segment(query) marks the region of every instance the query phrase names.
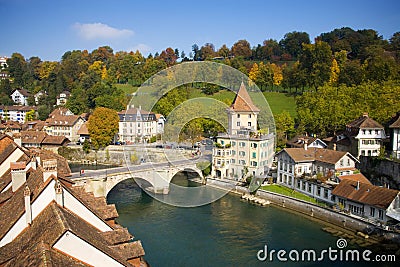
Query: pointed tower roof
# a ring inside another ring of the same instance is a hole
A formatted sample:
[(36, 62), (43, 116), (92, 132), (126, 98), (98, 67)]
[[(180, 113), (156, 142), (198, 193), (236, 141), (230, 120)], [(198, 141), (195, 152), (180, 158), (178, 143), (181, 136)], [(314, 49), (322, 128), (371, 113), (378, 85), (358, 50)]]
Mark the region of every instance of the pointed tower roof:
[(240, 112), (240, 111), (251, 112), (258, 112), (261, 110), (255, 106), (252, 101), (249, 95), (243, 82), (243, 80), (232, 104), (229, 109), (233, 111)]

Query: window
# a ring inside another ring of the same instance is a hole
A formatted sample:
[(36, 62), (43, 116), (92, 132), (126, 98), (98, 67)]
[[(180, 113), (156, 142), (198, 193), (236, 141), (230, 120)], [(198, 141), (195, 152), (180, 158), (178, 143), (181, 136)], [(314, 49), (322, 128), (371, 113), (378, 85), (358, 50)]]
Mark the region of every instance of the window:
[(319, 185), (317, 188), (317, 195), (320, 196), (321, 194), (321, 188)]
[(366, 134), (366, 130), (362, 130), (362, 134), (365, 135)]
[(252, 158), (256, 158), (256, 152), (253, 152), (252, 154)]
[(375, 134), (378, 135), (379, 135), (379, 130), (375, 130)]
[(257, 143), (251, 143), (251, 147), (253, 148), (257, 148)]
[(302, 167), (298, 167), (297, 173), (299, 174), (302, 173)]
[(248, 118), (251, 118), (251, 114), (250, 115), (249, 113)]
[(383, 210), (379, 210), (379, 216), (378, 214), (379, 218), (379, 219), (383, 220), (383, 213), (384, 215)]
[(252, 166), (256, 167), (257, 166), (257, 162), (256, 161), (252, 161), (251, 164)]
[(232, 147), (236, 146), (236, 142), (232, 141), (231, 143)]
[(302, 189), (304, 192), (306, 188), (306, 184), (303, 180), (302, 185)]
[(369, 130), (369, 134), (371, 135), (372, 134), (372, 130)]
[(328, 189), (325, 188), (324, 191), (324, 198), (328, 198)]
[(237, 114), (237, 118), (240, 118), (240, 114)]
[(239, 147), (245, 147), (246, 143), (244, 142), (239, 142)]
[(233, 157), (234, 156), (236, 155), (236, 151), (234, 150), (231, 151)]
[(311, 193), (312, 189), (312, 184), (310, 183), (308, 183), (308, 190), (307, 191)]
[(344, 162), (342, 158), (340, 161), (340, 166), (343, 166), (344, 164)]
[(361, 150), (361, 155), (364, 156), (365, 156), (365, 150)]
[(224, 141), (222, 139), (221, 141), (221, 145), (224, 145)]
[(371, 207), (370, 210), (370, 215), (371, 217), (375, 217), (375, 208)]
[(238, 121), (237, 124), (237, 126), (240, 126), (240, 121)]
[(245, 155), (245, 151), (239, 151), (239, 156), (244, 157)]
[(297, 183), (296, 188), (300, 189), (301, 185), (301, 181), (299, 180), (297, 180)]
[(351, 164), (351, 163), (350, 159), (347, 159), (347, 166), (350, 166)]
[(248, 126), (251, 127), (251, 122), (248, 122)]
[(231, 159), (231, 163), (234, 164), (235, 164), (235, 159)]

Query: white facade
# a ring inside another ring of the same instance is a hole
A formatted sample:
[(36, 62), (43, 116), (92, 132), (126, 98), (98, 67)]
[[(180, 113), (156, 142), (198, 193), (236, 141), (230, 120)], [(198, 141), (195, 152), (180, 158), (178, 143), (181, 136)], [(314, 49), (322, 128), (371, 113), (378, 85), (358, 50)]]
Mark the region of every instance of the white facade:
[(24, 95), (20, 90), (16, 89), (11, 95), (12, 100), (16, 103), (18, 104), (27, 106), (28, 104), (28, 96)]
[(216, 147), (213, 148), (213, 172), (214, 176), (228, 179), (241, 180), (244, 176), (249, 175), (257, 176), (258, 177), (266, 175), (272, 163), (274, 155), (274, 135), (269, 135), (256, 138), (252, 138), (244, 136), (239, 136), (235, 135), (231, 136), (225, 135), (227, 136), (218, 136)]
[(385, 133), (383, 128), (371, 128), (367, 129), (365, 128), (361, 128), (355, 138), (358, 143), (358, 153), (357, 157), (361, 156), (377, 156), (379, 155), (382, 142), (386, 137)]
[(258, 115), (260, 111), (252, 102), (243, 83), (242, 83), (232, 104), (227, 110), (228, 122), (228, 133), (217, 136), (217, 142), (213, 150), (212, 164), (213, 164), (211, 175), (215, 177), (236, 180), (243, 180), (249, 176), (260, 178), (266, 177), (272, 164), (274, 153), (274, 134), (263, 135), (257, 132), (257, 127)]
[[(353, 174), (355, 170), (356, 160), (349, 152), (345, 154), (335, 162), (322, 161), (319, 154), (323, 155), (323, 151), (328, 151), (328, 153), (336, 153), (336, 151), (322, 149), (318, 149), (319, 153), (313, 156), (314, 149), (305, 150), (300, 148), (292, 148), (292, 150), (303, 151), (305, 156), (309, 154), (309, 159), (303, 158), (299, 159), (295, 159), (285, 150), (291, 150), (290, 148), (283, 150), (277, 154), (277, 183), (293, 189), (300, 192), (320, 200), (333, 204), (334, 200), (331, 195), (332, 188), (328, 184), (335, 184), (339, 181), (338, 176)], [(318, 180), (318, 176), (323, 177), (327, 180), (327, 185)]]
[(37, 116), (36, 107), (30, 106), (0, 106), (0, 113), (1, 119), (8, 121), (9, 120), (18, 122), (23, 124), (26, 120), (26, 113), (32, 110), (36, 111), (34, 117), (36, 118)]
[(127, 143), (142, 142), (156, 135), (160, 131), (159, 127), (158, 122), (154, 113), (142, 110), (139, 106), (139, 108), (133, 108), (126, 110), (122, 111), (118, 113), (120, 121), (119, 122), (119, 140)]

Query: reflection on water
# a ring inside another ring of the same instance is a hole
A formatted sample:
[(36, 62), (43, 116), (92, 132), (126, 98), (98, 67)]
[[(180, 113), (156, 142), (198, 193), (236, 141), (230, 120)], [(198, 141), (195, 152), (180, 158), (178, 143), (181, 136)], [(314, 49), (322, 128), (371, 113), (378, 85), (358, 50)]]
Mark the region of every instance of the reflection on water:
[[(321, 230), (323, 225), (300, 216), (271, 206), (263, 207), (252, 205), (233, 195), (228, 194), (219, 200), (204, 206), (193, 208), (180, 208), (164, 204), (152, 198), (141, 190), (141, 189), (130, 180), (120, 184), (109, 193), (108, 202), (115, 203), (119, 214), (118, 222), (129, 229), (136, 238), (141, 240), (146, 252), (146, 258), (152, 266), (283, 266), (343, 266), (343, 262), (310, 263), (310, 262), (297, 263), (291, 262), (281, 263), (276, 260), (272, 262), (259, 262), (255, 254), (267, 244), (269, 249), (284, 249), (288, 251), (292, 249), (315, 249), (320, 251), (329, 247), (336, 248), (337, 238)], [(173, 183), (190, 186), (191, 182), (178, 177)], [(356, 263), (349, 262), (345, 264), (355, 267)]]

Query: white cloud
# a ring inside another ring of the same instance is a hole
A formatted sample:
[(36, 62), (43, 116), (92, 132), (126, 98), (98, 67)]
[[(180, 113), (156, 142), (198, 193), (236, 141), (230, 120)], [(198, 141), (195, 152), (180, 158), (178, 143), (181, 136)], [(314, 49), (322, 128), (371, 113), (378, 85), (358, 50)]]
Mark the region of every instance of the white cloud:
[(140, 51), (142, 55), (146, 54), (151, 51), (151, 47), (145, 44), (141, 44), (143, 43), (139, 44), (138, 44), (128, 49), (127, 50), (127, 51), (131, 51), (136, 52), (134, 51), (138, 50)]
[(73, 28), (77, 30), (78, 35), (84, 39), (88, 40), (99, 39), (115, 39), (132, 36), (135, 33), (131, 30), (125, 29), (120, 29), (114, 28), (102, 23), (89, 23), (87, 24), (75, 23), (73, 27)]

